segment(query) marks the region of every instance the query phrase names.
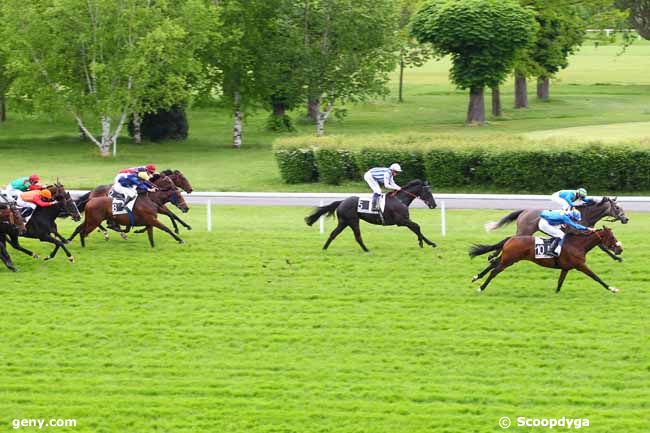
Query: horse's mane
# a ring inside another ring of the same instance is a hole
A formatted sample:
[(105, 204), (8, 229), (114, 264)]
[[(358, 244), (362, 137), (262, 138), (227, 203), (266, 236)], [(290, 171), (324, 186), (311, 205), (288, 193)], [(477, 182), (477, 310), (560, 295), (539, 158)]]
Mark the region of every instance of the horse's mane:
[(174, 173), (173, 170), (169, 169), (168, 169), (161, 171), (161, 174), (168, 176), (170, 176)]
[(405, 187), (405, 188), (417, 185), (420, 185), (424, 183), (419, 179), (414, 179), (407, 183), (407, 184)]

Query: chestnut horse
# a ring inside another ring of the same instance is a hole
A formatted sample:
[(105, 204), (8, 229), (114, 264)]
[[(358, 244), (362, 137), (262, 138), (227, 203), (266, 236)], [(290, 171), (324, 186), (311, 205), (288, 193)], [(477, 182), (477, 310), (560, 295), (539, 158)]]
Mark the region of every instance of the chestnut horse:
[[(163, 171), (158, 175), (155, 175), (150, 181), (158, 186), (158, 181), (166, 176), (170, 178), (173, 183), (188, 194), (192, 193), (193, 189), (189, 181), (181, 171), (168, 169)], [(83, 211), (88, 201), (93, 198), (107, 196), (112, 186), (113, 185), (100, 185), (90, 192), (85, 194), (78, 198), (77, 203), (80, 210)], [(192, 230), (192, 228), (166, 207), (163, 202), (161, 206), (160, 212), (168, 216), (173, 224), (174, 231), (177, 235), (179, 231), (176, 220), (188, 230)], [(106, 229), (100, 225), (99, 229), (103, 231), (106, 239)], [(143, 231), (139, 229), (138, 233)]]
[(494, 277), (511, 265), (522, 260), (527, 260), (544, 267), (561, 269), (556, 292), (559, 292), (568, 272), (573, 269), (579, 270), (599, 283), (608, 290), (614, 293), (618, 292), (617, 288), (610, 286), (601, 280), (586, 264), (586, 254), (595, 247), (601, 245), (617, 254), (621, 254), (623, 250), (622, 245), (615, 237), (611, 229), (605, 227), (601, 229), (577, 234), (567, 234), (559, 258), (535, 258), (535, 236), (515, 236), (507, 238), (494, 245), (474, 245), (469, 252), (470, 257), (474, 257), (493, 251), (497, 253), (497, 257), (493, 258), (488, 267), (473, 277), (472, 282), (479, 280), (491, 271), (487, 279), (480, 287), (479, 291), (483, 291)]
[(177, 201), (180, 209), (187, 209), (187, 205), (175, 184), (167, 176), (161, 181), (162, 185), (156, 192), (141, 193), (137, 198), (133, 208), (133, 221), (130, 221), (129, 214), (112, 215), (112, 199), (107, 196), (94, 197), (85, 204), (85, 221), (77, 227), (69, 239), (70, 241), (79, 233), (81, 245), (85, 247), (85, 238), (104, 221), (112, 221), (120, 225), (129, 226), (145, 226), (151, 247), (154, 247), (153, 226), (168, 233), (178, 242), (183, 245), (184, 241), (158, 220), (157, 216), (161, 203)]
[(26, 227), (20, 212), (13, 202), (0, 202), (0, 258), (7, 268), (16, 273), (17, 269), (13, 263), (6, 248), (6, 238), (7, 234), (16, 232), (19, 234), (25, 233)]

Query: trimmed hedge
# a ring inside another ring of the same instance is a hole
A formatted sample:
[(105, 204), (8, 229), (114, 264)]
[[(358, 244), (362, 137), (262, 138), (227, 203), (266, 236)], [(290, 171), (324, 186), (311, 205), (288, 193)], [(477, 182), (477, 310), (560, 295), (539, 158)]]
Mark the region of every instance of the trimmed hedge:
[(314, 182), (318, 180), (318, 171), (316, 165), (314, 151), (313, 149), (289, 148), (285, 149), (276, 149), (275, 154), (282, 179), (287, 183), (299, 183)]
[(283, 179), (290, 183), (319, 180), (327, 183), (336, 184), (346, 180), (361, 180), (364, 172), (371, 167), (385, 166), (398, 161), (405, 172), (399, 176), (402, 184), (416, 178), (428, 180), (434, 188), (445, 188), (474, 186), (504, 190), (545, 193), (568, 187), (584, 186), (593, 191), (650, 191), (650, 147), (642, 144), (617, 145), (579, 144), (526, 142), (523, 138), (511, 148), (485, 143), (471, 143), (475, 146), (428, 146), (417, 145), (412, 142), (402, 142), (391, 145), (384, 142), (375, 147), (366, 145), (350, 145), (341, 139), (314, 143), (317, 146), (307, 151), (293, 147), (293, 143), (274, 148)]

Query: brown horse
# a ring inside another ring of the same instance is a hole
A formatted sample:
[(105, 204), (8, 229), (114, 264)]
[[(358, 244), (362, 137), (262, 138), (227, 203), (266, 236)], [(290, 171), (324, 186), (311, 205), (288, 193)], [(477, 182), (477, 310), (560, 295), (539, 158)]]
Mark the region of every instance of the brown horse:
[(6, 248), (6, 235), (16, 232), (22, 234), (26, 232), (26, 227), (20, 212), (14, 203), (6, 203), (0, 202), (0, 258), (7, 268), (16, 273), (17, 269), (13, 263)]
[[(582, 218), (580, 224), (587, 227), (592, 227), (599, 221), (604, 218), (609, 218), (610, 221), (619, 221), (623, 224), (627, 224), (629, 220), (615, 198), (603, 197), (599, 202), (583, 204), (575, 207), (581, 212)], [(538, 226), (542, 209), (522, 209), (510, 213), (497, 222), (490, 222), (485, 225), (485, 230), (489, 232), (497, 229), (516, 221), (517, 227), (515, 236), (533, 235), (539, 230)], [(624, 260), (616, 256), (600, 244), (599, 248), (609, 255), (613, 259), (619, 262)]]
[[(169, 177), (174, 184), (185, 192), (189, 194), (193, 192), (191, 184), (184, 174), (179, 170), (173, 170), (170, 169), (162, 171), (159, 175), (154, 175), (151, 181), (158, 186), (159, 180), (165, 177)], [(88, 201), (93, 198), (107, 196), (112, 186), (113, 185), (100, 185), (90, 192), (83, 195), (77, 200), (77, 204), (80, 210), (83, 211)], [(163, 202), (161, 206), (160, 212), (168, 216), (173, 224), (174, 231), (177, 235), (179, 231), (176, 220), (188, 230), (192, 230), (192, 228), (166, 207)], [(105, 228), (100, 225), (99, 228), (104, 234), (107, 239), (107, 233)], [(141, 230), (136, 232), (143, 232)]]
[(576, 269), (587, 275), (599, 283), (608, 290), (614, 293), (618, 292), (617, 288), (610, 286), (601, 280), (586, 264), (586, 254), (596, 246), (601, 245), (617, 254), (621, 254), (623, 250), (622, 245), (615, 237), (611, 229), (604, 227), (602, 229), (588, 232), (588, 234), (567, 234), (560, 256), (556, 258), (535, 258), (535, 236), (515, 236), (507, 238), (494, 245), (474, 245), (469, 252), (470, 257), (474, 257), (493, 251), (500, 255), (493, 259), (488, 267), (473, 277), (472, 282), (482, 278), (491, 271), (487, 279), (480, 287), (479, 291), (483, 291), (494, 277), (511, 265), (522, 260), (528, 260), (544, 267), (561, 269), (556, 292), (559, 292), (569, 270)]
[(70, 241), (78, 234), (80, 235), (81, 245), (85, 247), (85, 238), (104, 221), (112, 221), (120, 225), (129, 226), (145, 226), (151, 247), (154, 247), (153, 232), (153, 226), (168, 233), (178, 242), (182, 244), (184, 241), (158, 220), (157, 215), (160, 207), (159, 203), (163, 203), (177, 199), (181, 209), (188, 208), (178, 189), (170, 179), (166, 178), (167, 180), (163, 182), (165, 186), (161, 187), (158, 191), (140, 194), (136, 200), (133, 209), (133, 215), (134, 221), (130, 221), (128, 214), (112, 215), (112, 199), (106, 196), (93, 198), (85, 204), (85, 221), (77, 227), (69, 239)]

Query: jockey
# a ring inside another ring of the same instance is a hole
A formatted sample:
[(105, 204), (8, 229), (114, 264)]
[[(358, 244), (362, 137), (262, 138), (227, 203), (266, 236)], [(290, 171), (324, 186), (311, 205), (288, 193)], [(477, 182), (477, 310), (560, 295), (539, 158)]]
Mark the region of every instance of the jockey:
[(586, 227), (578, 223), (581, 218), (581, 213), (576, 209), (568, 211), (556, 210), (546, 210), (541, 212), (538, 226), (539, 230), (554, 238), (550, 247), (551, 253), (554, 257), (558, 257), (564, 241), (565, 234), (560, 227), (564, 224), (578, 230), (585, 230), (594, 231), (595, 229)]
[(146, 172), (151, 176), (157, 172), (156, 167), (154, 164), (148, 164), (144, 166), (133, 167), (124, 169), (119, 172), (120, 173), (134, 173), (136, 174), (140, 172)]
[(124, 205), (137, 197), (138, 190), (143, 191), (153, 192), (157, 189), (147, 182), (150, 176), (147, 171), (141, 171), (137, 173), (119, 173), (115, 179), (115, 183), (110, 191), (125, 196)]
[(402, 172), (401, 166), (397, 163), (393, 163), (390, 167), (377, 167), (369, 169), (364, 175), (364, 179), (373, 191), (372, 206), (372, 210), (378, 211), (381, 217), (381, 211), (379, 208), (379, 199), (382, 193), (382, 190), (378, 182), (382, 182), (386, 188), (399, 191), (402, 188), (394, 182), (394, 177), (400, 172)]
[(587, 197), (587, 192), (585, 188), (579, 188), (576, 190), (561, 190), (556, 192), (551, 196), (551, 200), (561, 206), (563, 211), (567, 211), (578, 205), (585, 203), (592, 203), (595, 201), (591, 198)]
[(40, 177), (36, 174), (32, 174), (31, 176), (18, 178), (14, 180), (8, 184), (5, 192), (15, 198), (18, 199), (23, 192), (43, 189), (44, 187), (38, 184), (40, 181)]
[(43, 189), (41, 190), (35, 190), (24, 192), (21, 194), (17, 203), (20, 207), (24, 207), (22, 213), (23, 217), (29, 217), (37, 207), (48, 207), (58, 203), (52, 199), (52, 193), (47, 189)]

